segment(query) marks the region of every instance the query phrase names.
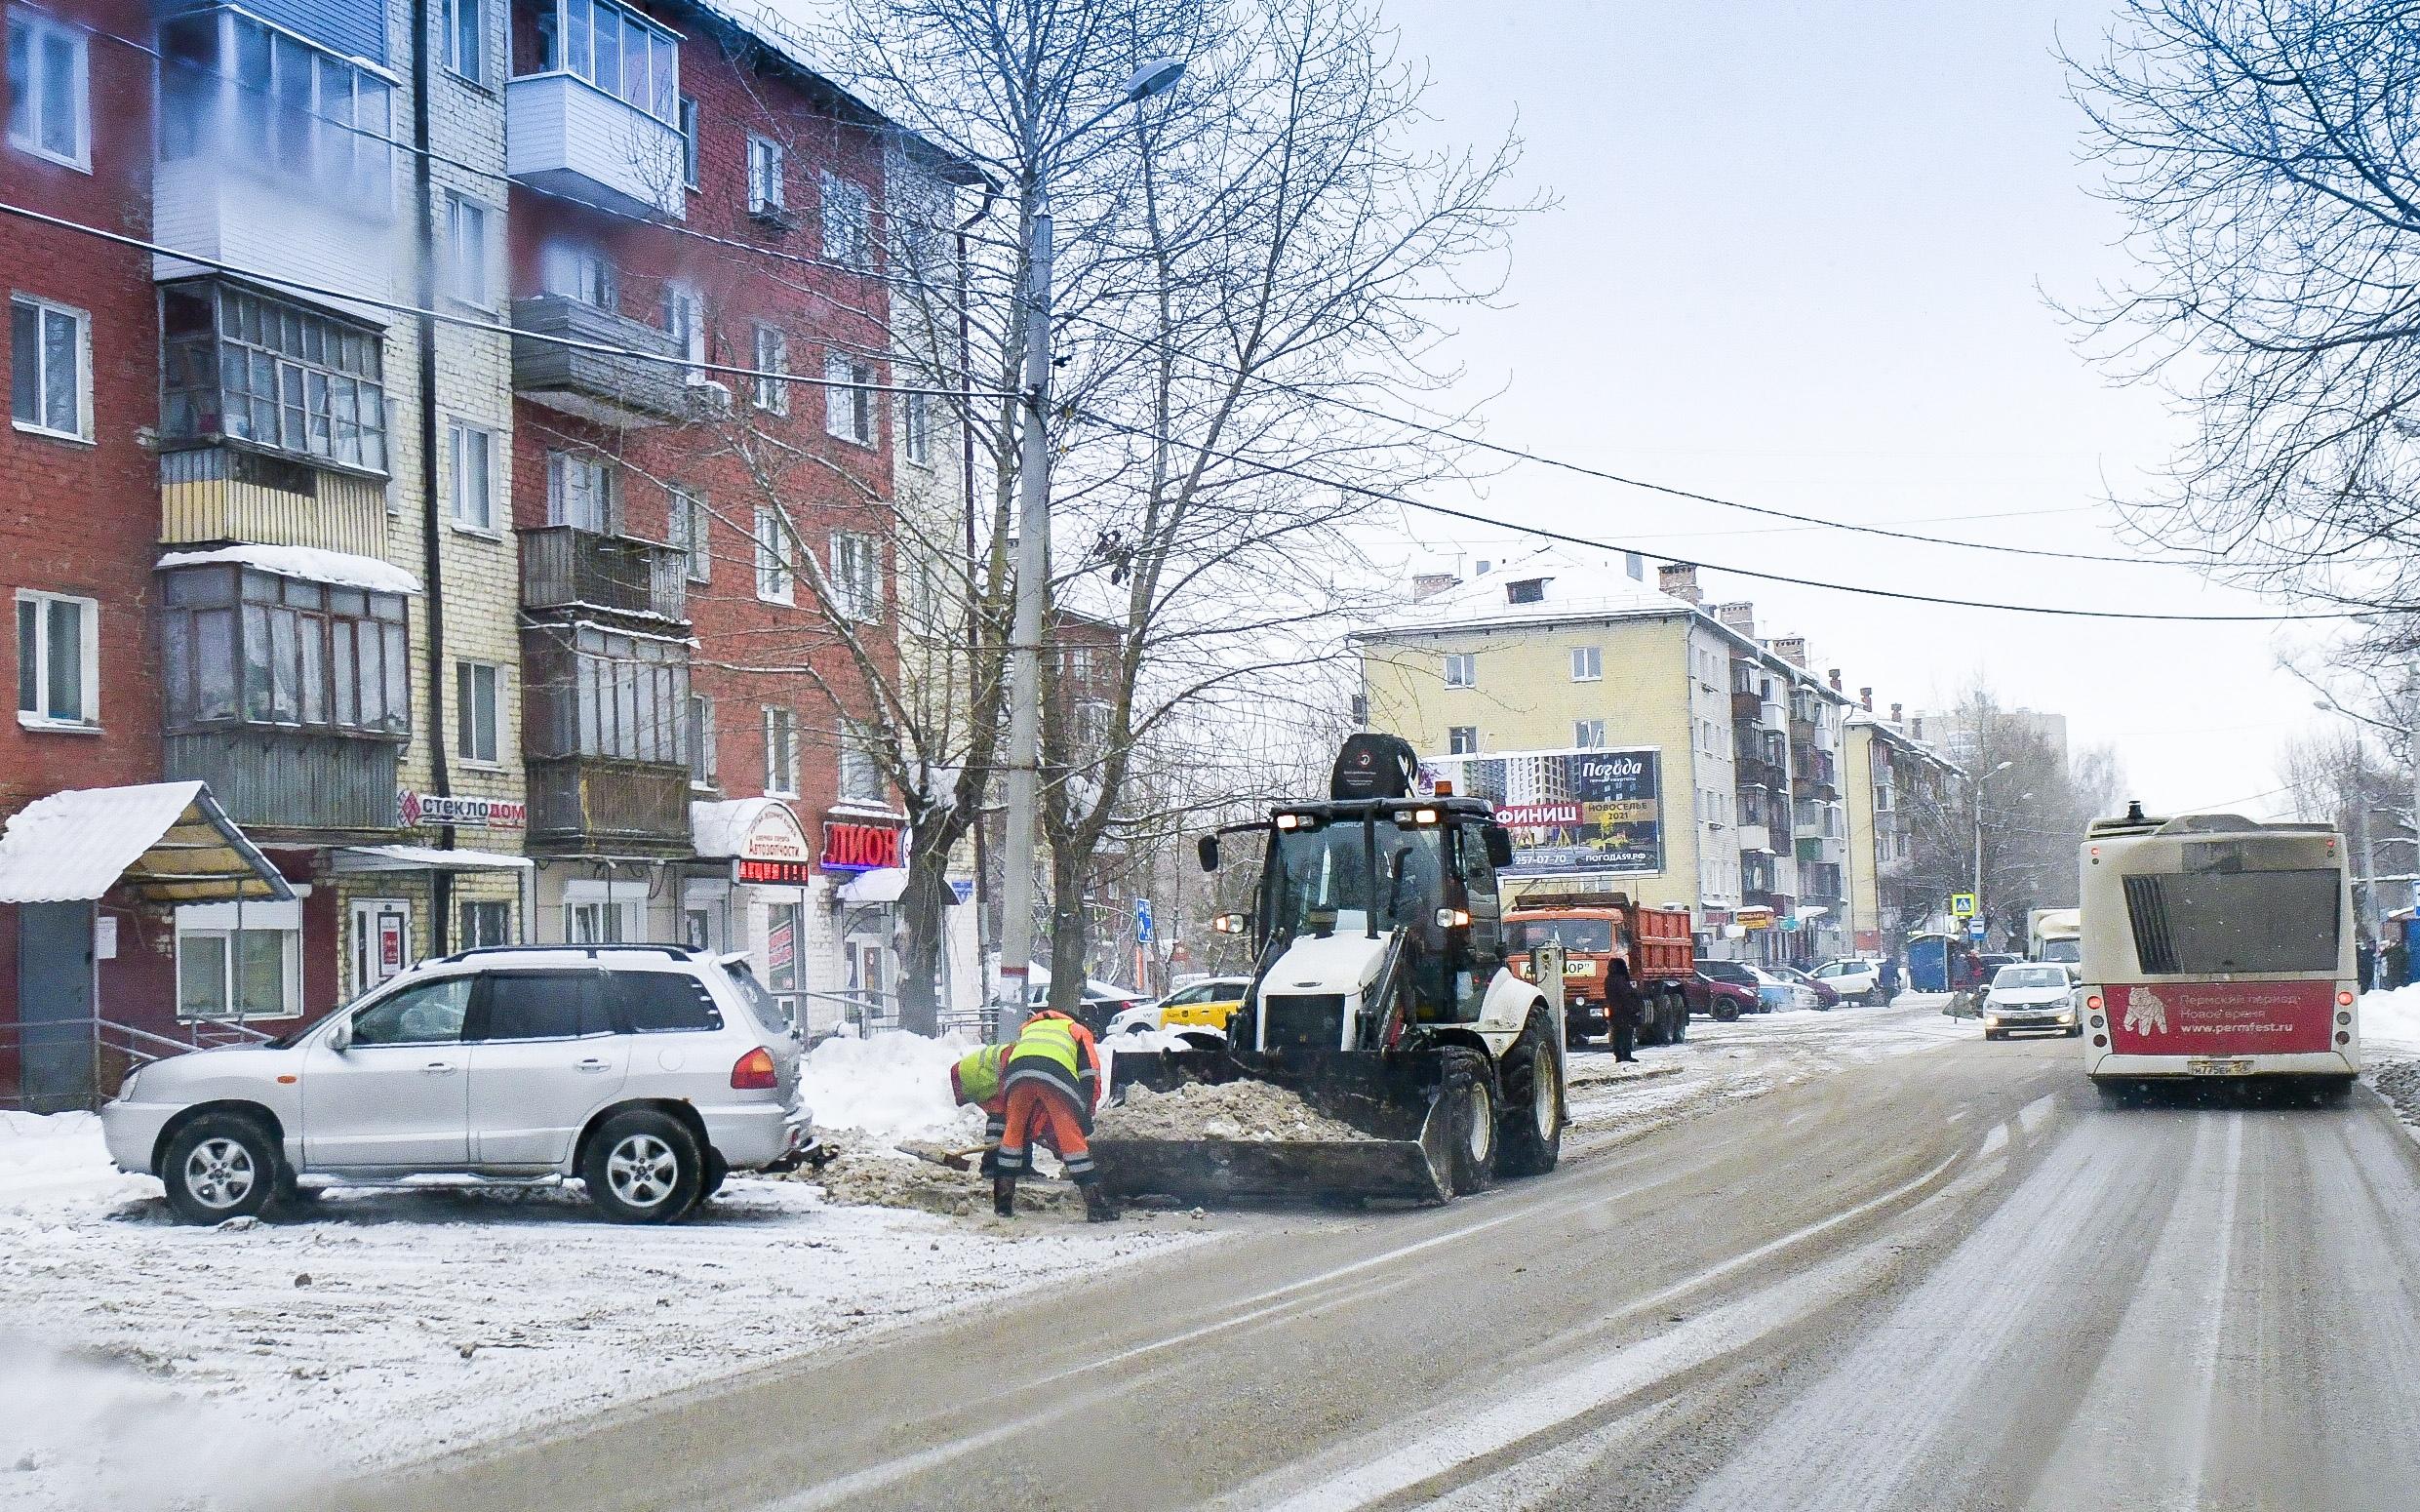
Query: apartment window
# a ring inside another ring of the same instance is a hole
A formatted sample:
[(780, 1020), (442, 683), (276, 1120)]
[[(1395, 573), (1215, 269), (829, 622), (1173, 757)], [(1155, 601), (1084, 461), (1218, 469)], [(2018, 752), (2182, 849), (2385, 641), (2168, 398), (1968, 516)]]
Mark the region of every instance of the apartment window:
[(759, 410), (786, 416), (789, 411), (789, 384), (776, 376), (788, 374), (785, 334), (775, 327), (758, 323), (754, 329), (754, 357), (753, 403)]
[(1507, 603), (1515, 605), (1535, 604), (1543, 601), (1546, 578), (1533, 578), (1514, 581), (1508, 584), (1506, 589)]
[(537, 72), (569, 72), (668, 125), (676, 124), (678, 89), (677, 36), (636, 12), (607, 0), (542, 0), (535, 17)]
[(770, 797), (793, 798), (798, 796), (797, 730), (795, 713), (790, 709), (767, 706), (763, 710), (765, 764), (764, 794)]
[(568, 638), (549, 636), (525, 648), (524, 746), (530, 756), (539, 760), (585, 756), (687, 767), (684, 739), (690, 685), (689, 648), (684, 641), (582, 625)]
[(598, 248), (577, 241), (559, 238), (545, 242), (540, 255), (541, 286), (545, 294), (569, 298), (609, 312), (618, 307), (618, 282), (615, 266)]
[(381, 334), (376, 329), (207, 279), (164, 286), (161, 298), (164, 348), (163, 431), (172, 441), (209, 444), (223, 438), (360, 471), (383, 474), (388, 465)]
[(869, 729), (857, 720), (844, 721), (843, 738), (840, 745), (837, 797), (843, 802), (870, 805), (887, 804), (887, 784), (875, 753)]
[(19, 9), (8, 21), (9, 140), (17, 148), (73, 167), (90, 171), (90, 150), (88, 63), (85, 37), (77, 30)]
[(695, 98), (684, 95), (679, 98), (677, 127), (682, 140), (683, 162), (683, 183), (686, 188), (695, 190), (699, 184), (699, 107)]
[(694, 490), (676, 486), (668, 489), (668, 543), (684, 551), (689, 580), (705, 583), (710, 577), (709, 535), (709, 510), (704, 496)]
[(185, 905), (176, 909), (176, 952), (179, 1019), (290, 1018), (301, 1014), (300, 903), (293, 900)]
[(495, 764), (498, 759), (498, 731), (500, 723), (500, 668), (492, 664), (463, 661), (457, 663), (456, 695), (457, 755), (468, 763)]
[(495, 489), (496, 449), (491, 431), (461, 420), (451, 420), (447, 428), (447, 458), (452, 517), (456, 527), (484, 532), (496, 529)]
[(566, 525), (600, 534), (612, 534), (620, 515), (620, 482), (618, 469), (608, 460), (593, 454), (557, 451), (548, 453), (548, 525)]
[(870, 359), (827, 347), (825, 363), (826, 426), (829, 434), (870, 447), (876, 443), (874, 384), (878, 378)]
[(1470, 688), (1476, 686), (1475, 665), (1475, 654), (1447, 654), (1444, 658), (1444, 683), (1447, 688)]
[(826, 172), (821, 178), (821, 239), (824, 259), (853, 269), (865, 269), (870, 263), (872, 233), (869, 192), (860, 184)]
[(411, 703), (406, 608), (403, 596), (211, 564), (162, 573), (161, 648), (169, 730), (185, 733), (230, 724), (289, 726), (399, 736), (410, 729)]
[(20, 589), (16, 597), (17, 630), (18, 717), (20, 724), (33, 727), (89, 728), (98, 725), (98, 601)]
[(1606, 743), (1606, 721), (1602, 719), (1575, 721), (1573, 728), (1573, 746), (1583, 749), (1602, 749)]
[(930, 466), (932, 461), (931, 395), (923, 392), (909, 392), (901, 396), (901, 442), (907, 460), (919, 466)]
[(489, 208), (451, 190), (446, 195), (444, 221), (443, 275), (446, 294), (464, 303), (485, 307), (494, 303), (490, 272)]
[(747, 155), (748, 171), (748, 212), (753, 215), (778, 213), (784, 205), (783, 170), (784, 152), (781, 144), (764, 137), (752, 134), (748, 139)]
[(1596, 681), (1602, 679), (1602, 664), (1601, 648), (1596, 646), (1572, 647), (1570, 653), (1571, 677), (1573, 681)]
[(481, 0), (443, 0), (444, 60), (447, 67), (470, 83), (484, 82), (484, 31)]
[(90, 319), (84, 312), (31, 297), (18, 295), (11, 299), (12, 419), (17, 428), (79, 440), (90, 439), (92, 399)]
[(862, 621), (879, 619), (882, 607), (880, 543), (874, 537), (857, 533), (834, 532), (831, 542), (832, 579), (836, 610), (847, 619)]
[(1448, 755), (1463, 755), (1476, 754), (1480, 747), (1478, 727), (1458, 726), (1449, 728), (1448, 734)]
[(667, 333), (673, 337), (682, 354), (692, 366), (689, 376), (694, 381), (705, 378), (703, 368), (708, 359), (706, 319), (703, 296), (693, 286), (676, 281), (666, 285), (663, 299), (663, 325)]
[(481, 901), (473, 900), (460, 903), (457, 949), (483, 948), (515, 943), (511, 936), (511, 905), (502, 901)]
[(716, 783), (718, 768), (715, 711), (711, 699), (702, 696), (691, 696), (688, 706), (688, 741), (690, 776), (693, 787), (711, 789)]
[(230, 9), (181, 16), (163, 24), (161, 154), (168, 159), (213, 155), (285, 181), (305, 180), (350, 212), (382, 218), (392, 209), (392, 87), (377, 73)]
[(755, 510), (754, 545), (757, 598), (765, 601), (785, 604), (794, 602), (794, 571), (790, 534), (779, 510), (774, 506), (760, 505)]

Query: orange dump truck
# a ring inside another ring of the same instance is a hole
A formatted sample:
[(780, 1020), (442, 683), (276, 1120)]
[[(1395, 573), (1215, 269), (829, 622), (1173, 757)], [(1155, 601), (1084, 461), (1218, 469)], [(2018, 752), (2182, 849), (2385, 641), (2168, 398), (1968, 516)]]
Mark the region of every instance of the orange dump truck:
[(1531, 892), (1503, 916), (1515, 973), (1527, 975), (1529, 948), (1549, 941), (1560, 943), (1566, 952), (1565, 992), (1567, 1042), (1574, 1045), (1610, 1031), (1607, 990), (1613, 959), (1624, 959), (1646, 1011), (1639, 1037), (1644, 1045), (1676, 1044), (1685, 1038), (1691, 1011), (1707, 1009), (1704, 984), (1696, 975), (1690, 916), (1686, 909), (1659, 909), (1634, 903), (1625, 893), (1546, 894)]

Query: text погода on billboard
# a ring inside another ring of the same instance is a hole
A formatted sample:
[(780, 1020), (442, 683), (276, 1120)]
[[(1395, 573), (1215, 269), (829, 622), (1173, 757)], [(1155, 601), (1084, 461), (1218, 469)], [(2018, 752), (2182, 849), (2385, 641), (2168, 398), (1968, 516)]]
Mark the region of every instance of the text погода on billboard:
[(1655, 875), (1663, 871), (1658, 747), (1607, 750), (1574, 750), (1428, 758), (1423, 767), (1432, 778), (1452, 782), (1454, 793), (1488, 800), (1513, 836), (1514, 860), (1506, 875)]

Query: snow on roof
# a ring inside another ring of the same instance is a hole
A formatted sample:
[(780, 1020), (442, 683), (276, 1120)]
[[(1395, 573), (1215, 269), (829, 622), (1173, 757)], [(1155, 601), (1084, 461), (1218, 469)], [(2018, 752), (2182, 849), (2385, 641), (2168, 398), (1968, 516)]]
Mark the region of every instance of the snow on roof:
[(178, 902), (226, 900), (240, 896), (291, 899), (291, 888), (212, 799), (202, 781), (185, 781), (60, 791), (36, 800), (11, 817), (0, 837), (0, 901), (24, 903), (97, 899), (124, 881), (149, 896)]
[(529, 857), (503, 853), (397, 844), (344, 848), (336, 853), (332, 869), (341, 873), (426, 869), (448, 871), (531, 868), (534, 864)]
[(309, 547), (255, 544), (239, 544), (199, 551), (169, 552), (158, 563), (161, 569), (218, 563), (233, 563), (281, 576), (335, 585), (387, 593), (417, 594), (422, 590), (418, 579), (404, 570), (375, 558)]
[[(1561, 620), (1680, 616), (1693, 613), (1696, 607), (1631, 577), (1618, 562), (1598, 561), (1553, 547), (1496, 563), (1487, 572), (1403, 607), (1369, 634), (1380, 635), (1488, 624), (1528, 624)], [(1535, 583), (1537, 597), (1515, 602), (1510, 595), (1514, 585)]]

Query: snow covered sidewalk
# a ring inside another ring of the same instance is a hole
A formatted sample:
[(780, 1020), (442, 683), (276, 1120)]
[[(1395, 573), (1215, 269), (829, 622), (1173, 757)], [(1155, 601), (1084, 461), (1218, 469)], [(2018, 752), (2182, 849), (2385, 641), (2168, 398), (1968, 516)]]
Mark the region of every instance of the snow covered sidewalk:
[[(1206, 1226), (1174, 1214), (1096, 1228), (1046, 1214), (971, 1223), (918, 1211), (831, 1205), (813, 1181), (735, 1177), (698, 1218), (660, 1228), (605, 1223), (576, 1189), (334, 1191), (298, 1216), (219, 1230), (172, 1223), (157, 1182), (110, 1170), (92, 1115), (0, 1115), (0, 1505), (13, 1509), (220, 1507), (252, 1504), (313, 1479), (445, 1452), (945, 1313), (1052, 1277), (1118, 1265), (1201, 1236)], [(819, 1124), (845, 1123), (863, 1143), (951, 1135), (961, 1117), (945, 1091), (950, 1047), (888, 1037), (818, 1050), (807, 1077)]]

